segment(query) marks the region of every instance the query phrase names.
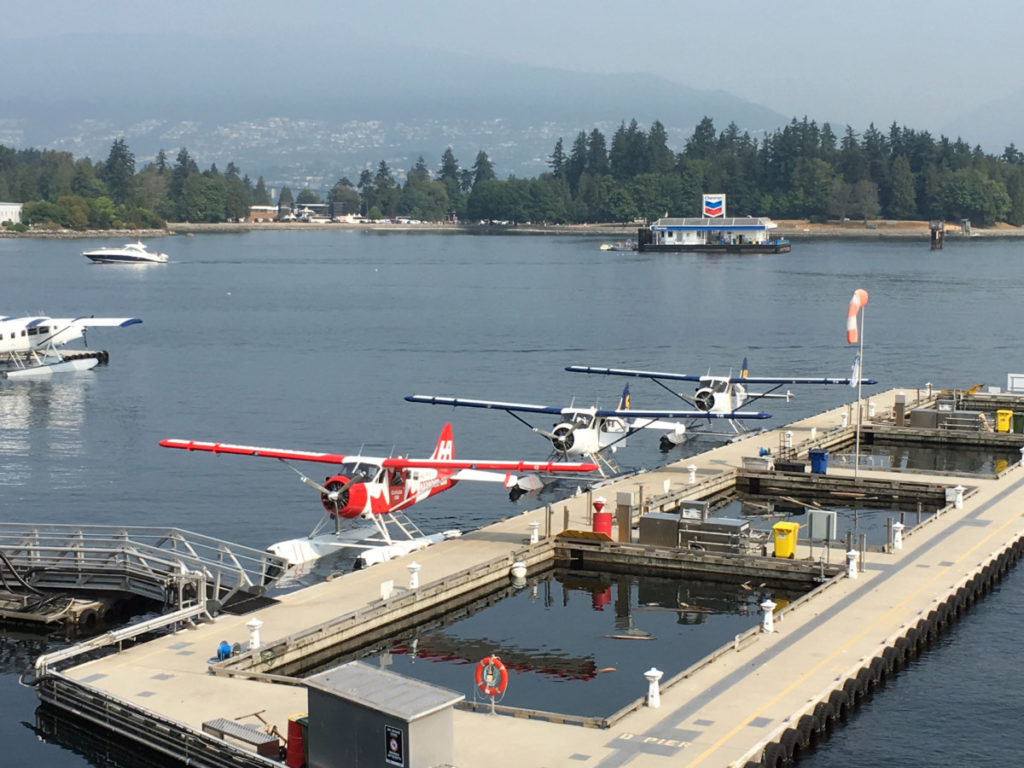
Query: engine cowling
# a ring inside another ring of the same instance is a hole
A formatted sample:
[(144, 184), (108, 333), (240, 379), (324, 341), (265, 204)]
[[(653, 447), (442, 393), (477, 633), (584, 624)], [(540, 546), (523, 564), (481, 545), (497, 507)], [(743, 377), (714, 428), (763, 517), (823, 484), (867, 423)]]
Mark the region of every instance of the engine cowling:
[(552, 431), (552, 436), (551, 441), (554, 449), (560, 452), (566, 453), (571, 450), (575, 442), (574, 430), (572, 426), (567, 424), (563, 424), (555, 427)]
[[(336, 501), (326, 494), (321, 494), (321, 502), (325, 510), (329, 513), (345, 519), (352, 519), (358, 517), (365, 508), (368, 493), (364, 482), (353, 483), (340, 494)], [(335, 492), (341, 489), (349, 482), (349, 478), (339, 475), (328, 478), (324, 485), (329, 492)]]
[(715, 403), (715, 392), (710, 389), (705, 387), (698, 390), (694, 397), (694, 403), (699, 410), (706, 411), (711, 411)]

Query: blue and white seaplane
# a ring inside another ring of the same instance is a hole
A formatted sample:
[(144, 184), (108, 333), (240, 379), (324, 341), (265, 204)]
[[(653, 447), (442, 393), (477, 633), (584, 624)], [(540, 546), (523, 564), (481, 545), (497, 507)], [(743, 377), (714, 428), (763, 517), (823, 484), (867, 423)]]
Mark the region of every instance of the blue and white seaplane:
[[(778, 392), (784, 385), (791, 384), (846, 385), (855, 386), (859, 383), (871, 386), (877, 383), (874, 379), (827, 377), (749, 377), (748, 360), (744, 358), (740, 376), (690, 375), (679, 373), (574, 365), (567, 366), (566, 370), (571, 372), (644, 378), (651, 380), (676, 397), (694, 406), (699, 414), (686, 427), (705, 427), (711, 424), (709, 418), (724, 419), (733, 432), (724, 434), (705, 429), (697, 433), (711, 436), (731, 438), (749, 431), (743, 421), (752, 417), (743, 415), (742, 407), (757, 400), (774, 398), (789, 401), (793, 396), (792, 391)], [(694, 433), (685, 428), (665, 432), (661, 437), (661, 447), (666, 450), (683, 443)], [(696, 383), (696, 391), (691, 395), (675, 391), (666, 381), (687, 381)], [(746, 388), (750, 385), (769, 387), (766, 391), (752, 392)], [(767, 418), (771, 414), (761, 414), (757, 418)]]
[(26, 316), (20, 317), (2, 316), (0, 320), (0, 376), (10, 379), (41, 378), (59, 373), (88, 370), (107, 360), (107, 352), (86, 350), (60, 351), (65, 345), (80, 338), (84, 340), (88, 329), (95, 327), (125, 327), (143, 322), (138, 318), (98, 318), (94, 317), (56, 318), (44, 316)]
[[(626, 444), (626, 439), (632, 434), (644, 429), (660, 430), (666, 434), (685, 434), (686, 424), (673, 419), (704, 420), (721, 419), (770, 419), (769, 413), (737, 410), (726, 413), (692, 409), (631, 410), (628, 384), (624, 389), (617, 408), (604, 409), (571, 405), (564, 407), (430, 395), (409, 395), (404, 398), (410, 402), (489, 409), (504, 411), (550, 441), (552, 447), (551, 458), (583, 457), (599, 466), (602, 477), (619, 473), (619, 469), (610, 456)], [(550, 414), (560, 418), (549, 431), (533, 426), (518, 413)], [(523, 492), (538, 489), (544, 485), (544, 480), (535, 475), (526, 475), (519, 478), (518, 489)]]

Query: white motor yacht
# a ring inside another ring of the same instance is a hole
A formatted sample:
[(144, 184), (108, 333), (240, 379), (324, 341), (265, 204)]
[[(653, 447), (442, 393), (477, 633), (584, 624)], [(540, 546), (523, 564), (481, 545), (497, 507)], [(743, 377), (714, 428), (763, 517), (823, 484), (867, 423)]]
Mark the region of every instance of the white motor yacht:
[(166, 254), (148, 250), (140, 240), (134, 243), (129, 243), (121, 247), (106, 247), (83, 252), (84, 256), (97, 263), (165, 263), (169, 260)]

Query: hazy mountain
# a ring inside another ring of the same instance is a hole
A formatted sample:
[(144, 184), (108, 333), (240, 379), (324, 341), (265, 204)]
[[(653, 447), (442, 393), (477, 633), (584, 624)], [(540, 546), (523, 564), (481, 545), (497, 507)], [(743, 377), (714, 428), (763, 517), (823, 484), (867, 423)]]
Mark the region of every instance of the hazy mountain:
[(985, 152), (999, 156), (1009, 144), (1014, 143), (1021, 149), (1021, 126), (1024, 121), (1024, 89), (1020, 89), (1007, 97), (997, 100), (965, 113), (944, 127), (941, 133), (951, 138), (961, 137), (972, 146), (980, 144)]
[(501, 175), (533, 176), (542, 171), (557, 139), (562, 136), (567, 152), (579, 130), (601, 129), (609, 141), (618, 124), (635, 118), (645, 130), (657, 118), (668, 130), (671, 146), (679, 151), (701, 117), (711, 116), (720, 130), (732, 122), (756, 135), (783, 125), (790, 117), (719, 91), (700, 90), (650, 75), (593, 75), (414, 50), (398, 45), (324, 47), (310, 51), (269, 50), (258, 42), (236, 40), (214, 43), (203, 38), (151, 36), (73, 36), (1, 41), (6, 84), (0, 95), (0, 142), (9, 146), (58, 148), (97, 159), (105, 158), (114, 139), (122, 135), (140, 162), (164, 148), (172, 160), (183, 145), (202, 167), (234, 161), (250, 176), (264, 175), (269, 182), (318, 188), (384, 160), (397, 172), (407, 170), (421, 154), (433, 169), (448, 145), (465, 168), (483, 148)]

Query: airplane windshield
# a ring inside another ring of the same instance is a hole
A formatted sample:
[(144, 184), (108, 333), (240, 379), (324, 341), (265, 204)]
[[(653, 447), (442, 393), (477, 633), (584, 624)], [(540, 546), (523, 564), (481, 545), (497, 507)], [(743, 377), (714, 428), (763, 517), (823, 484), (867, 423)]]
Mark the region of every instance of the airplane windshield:
[(724, 379), (704, 379), (700, 382), (701, 386), (698, 388), (706, 388), (713, 392), (719, 393), (727, 391), (728, 381)]
[(572, 424), (577, 428), (589, 428), (593, 421), (593, 415), (584, 413), (577, 413), (573, 415)]
[(347, 462), (340, 465), (336, 473), (345, 477), (352, 478), (357, 473), (361, 473), (364, 475), (363, 482), (372, 482), (380, 472), (380, 467), (363, 463), (362, 464)]

